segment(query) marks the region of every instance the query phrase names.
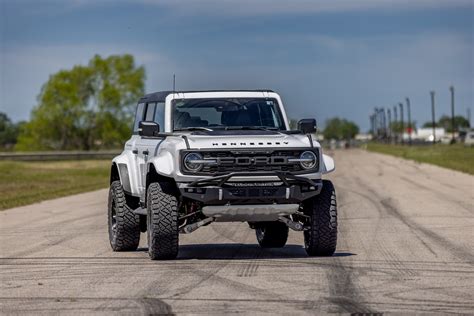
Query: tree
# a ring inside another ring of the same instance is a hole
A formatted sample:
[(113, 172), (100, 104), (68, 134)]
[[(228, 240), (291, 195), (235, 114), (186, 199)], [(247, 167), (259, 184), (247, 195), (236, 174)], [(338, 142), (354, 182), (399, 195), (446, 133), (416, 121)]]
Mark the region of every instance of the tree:
[(51, 76), (48, 81), (44, 84), (38, 97), (39, 104), (33, 109), (31, 114), (32, 120), (25, 125), (20, 134), (16, 148), (20, 150), (53, 150), (112, 148), (120, 146), (129, 135), (133, 117), (134, 104), (144, 92), (145, 71), (143, 67), (136, 67), (132, 55), (101, 57), (97, 55), (92, 58), (87, 66), (75, 66), (69, 70), (62, 70)]
[[(452, 118), (449, 116), (443, 115), (438, 121), (438, 126), (441, 127), (445, 128), (446, 131), (450, 133), (452, 132)], [(465, 118), (462, 116), (454, 116), (455, 130), (457, 131), (461, 128), (469, 128), (470, 126), (469, 121)]]
[(298, 121), (295, 119), (289, 119), (289, 123), (291, 131), (292, 130), (297, 130), (298, 126)]
[[(393, 132), (397, 133), (401, 133), (402, 131), (402, 125), (400, 121), (395, 121), (397, 122), (392, 122), (390, 126)], [(404, 122), (403, 126), (404, 130), (404, 133), (408, 133), (408, 128), (411, 127), (413, 131), (415, 128), (416, 130), (416, 122), (414, 121), (413, 120), (409, 126), (408, 122)]]
[[(435, 127), (444, 128), (447, 132), (451, 133), (452, 131), (452, 120), (450, 116), (444, 115), (437, 121), (439, 122), (435, 122)], [(455, 121), (455, 126), (457, 131), (461, 128), (467, 128), (471, 127), (469, 122), (465, 117), (461, 116), (456, 116), (454, 117)], [(432, 123), (431, 121), (423, 124), (423, 127), (427, 128), (431, 128), (433, 124)]]
[(14, 124), (6, 114), (7, 113), (0, 112), (0, 149), (9, 149), (13, 147), (16, 143), (20, 128), (23, 122), (17, 123), (19, 124)]
[(341, 140), (346, 139), (344, 140), (354, 139), (355, 135), (359, 133), (359, 127), (353, 122), (343, 119), (337, 117), (327, 120), (325, 126), (326, 126), (323, 133), (325, 139), (334, 139)]
[[(429, 122), (425, 122), (423, 125), (423, 128), (432, 128), (433, 126), (433, 124), (430, 120)], [(438, 127), (438, 123), (435, 122), (435, 127)]]

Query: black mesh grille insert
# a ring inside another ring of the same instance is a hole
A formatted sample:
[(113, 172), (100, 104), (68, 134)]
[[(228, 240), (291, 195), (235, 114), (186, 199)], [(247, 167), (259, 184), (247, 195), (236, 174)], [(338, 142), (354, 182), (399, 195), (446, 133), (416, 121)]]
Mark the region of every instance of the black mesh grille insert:
[(288, 159), (294, 158), (298, 158), (303, 151), (301, 150), (296, 150), (294, 151), (221, 151), (205, 151), (199, 152), (203, 155), (204, 159), (217, 159), (218, 163), (217, 165), (208, 165), (204, 166), (200, 173), (217, 175), (232, 172), (248, 172), (257, 171), (261, 172), (270, 171), (286, 171), (291, 172), (302, 171), (300, 163), (288, 162)]

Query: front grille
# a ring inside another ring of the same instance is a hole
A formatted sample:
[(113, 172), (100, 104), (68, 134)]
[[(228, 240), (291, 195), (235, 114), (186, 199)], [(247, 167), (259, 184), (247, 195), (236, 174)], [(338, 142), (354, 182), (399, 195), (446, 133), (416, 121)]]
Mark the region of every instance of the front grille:
[[(296, 172), (304, 170), (301, 166), (299, 162), (289, 162), (288, 159), (295, 158), (299, 158), (301, 154), (304, 150), (251, 150), (207, 151), (198, 151), (203, 157), (203, 159), (208, 159), (217, 160), (217, 165), (204, 165), (202, 169), (196, 174), (207, 175), (221, 175), (233, 172), (269, 172), (273, 171), (288, 172)], [(182, 158), (186, 155), (187, 152), (182, 152)]]

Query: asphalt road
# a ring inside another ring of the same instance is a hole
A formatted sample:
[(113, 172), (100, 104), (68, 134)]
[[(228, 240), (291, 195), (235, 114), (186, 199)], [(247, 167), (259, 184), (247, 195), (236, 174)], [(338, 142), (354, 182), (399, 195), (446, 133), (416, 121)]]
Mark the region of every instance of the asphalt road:
[(113, 253), (108, 243), (106, 224), (106, 189), (0, 212), (0, 313), (48, 313), (60, 311), (74, 313), (140, 313), (144, 314), (167, 313), (218, 314), (236, 312), (280, 314), (381, 312), (416, 313), (430, 312), (447, 313), (474, 313), (474, 176), (357, 150), (335, 152), (337, 170), (331, 177), (337, 188), (339, 211), (339, 239), (336, 256), (328, 258), (308, 258), (304, 251), (302, 233), (291, 232), (287, 246), (281, 249), (263, 250), (257, 246), (254, 232), (244, 223), (229, 223), (213, 224), (188, 235), (182, 235), (179, 260), (162, 262), (148, 260), (144, 235), (138, 252)]

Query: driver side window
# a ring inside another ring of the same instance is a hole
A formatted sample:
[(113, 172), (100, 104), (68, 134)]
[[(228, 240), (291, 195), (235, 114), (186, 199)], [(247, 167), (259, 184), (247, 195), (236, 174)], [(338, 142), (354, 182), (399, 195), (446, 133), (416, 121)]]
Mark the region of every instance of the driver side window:
[(156, 104), (157, 103), (148, 103), (145, 117), (145, 121), (153, 121), (154, 117), (155, 110)]
[(135, 117), (135, 119), (133, 129), (133, 134), (138, 134), (138, 128), (139, 122), (143, 120), (144, 113), (145, 103), (139, 103), (137, 106)]
[(159, 124), (160, 128), (160, 131), (164, 131), (165, 118), (164, 117), (165, 103), (163, 102), (159, 102), (155, 104), (157, 105), (156, 106), (154, 114), (154, 121)]

